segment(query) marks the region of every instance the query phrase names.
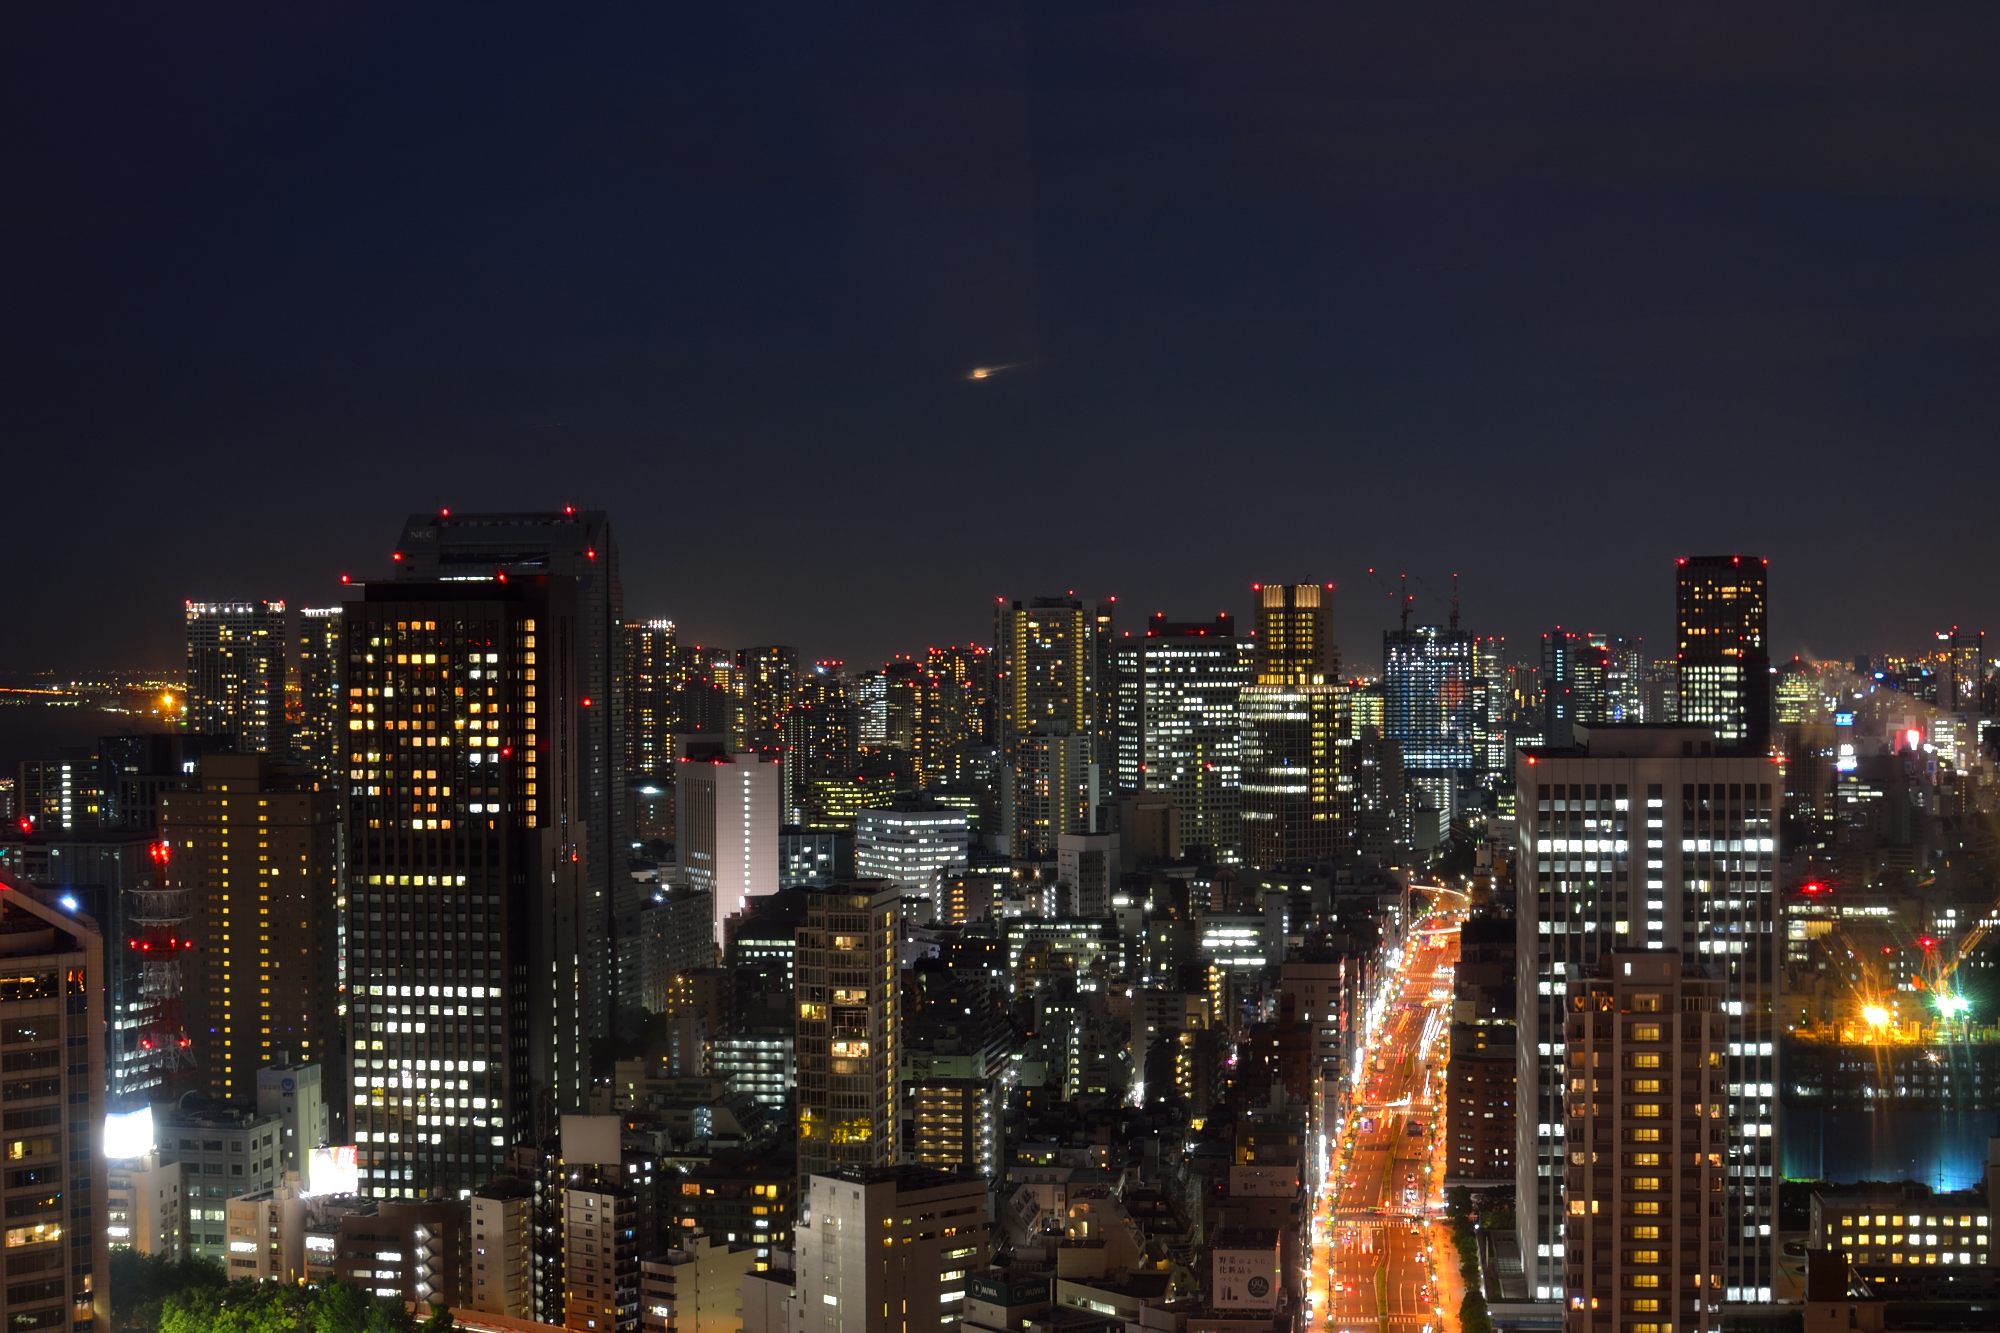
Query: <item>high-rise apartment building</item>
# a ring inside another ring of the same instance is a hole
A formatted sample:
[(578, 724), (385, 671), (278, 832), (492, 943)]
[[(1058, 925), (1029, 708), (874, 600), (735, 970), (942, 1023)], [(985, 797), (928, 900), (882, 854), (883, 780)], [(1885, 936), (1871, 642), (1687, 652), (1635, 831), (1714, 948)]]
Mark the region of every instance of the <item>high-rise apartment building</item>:
[(719, 947), (723, 942), (724, 923), (754, 898), (778, 892), (782, 792), (781, 767), (774, 756), (746, 753), (729, 754), (714, 745), (688, 746), (676, 766), (677, 854), (693, 889), (711, 894), (714, 905), (714, 937)]
[(1682, 557), (1677, 566), (1677, 626), (1678, 720), (1683, 724), (1713, 727), (1720, 741), (1759, 754), (1768, 752), (1771, 737), (1772, 685), (1767, 616), (1767, 560), (1758, 556)]
[(12, 1329), (68, 1330), (72, 1333), (98, 1333), (110, 1327), (106, 1161), (99, 1138), (105, 1122), (104, 940), (89, 918), (70, 913), (38, 891), (0, 881), (0, 1105), (5, 1107), (7, 1141), (0, 1241), (0, 1305)]
[(1207, 847), (1214, 859), (1233, 859), (1240, 853), (1242, 838), (1242, 731), (1239, 696), (1249, 676), (1232, 617), (1224, 613), (1211, 622), (1171, 622), (1156, 614), (1137, 643), (1135, 674), (1120, 677), (1120, 690), (1137, 693), (1139, 704), (1123, 711), (1139, 720), (1140, 789), (1169, 795), (1180, 813), (1183, 841)]
[(1258, 584), (1253, 590), (1258, 602), (1254, 676), (1239, 695), (1243, 742), (1242, 817), (1244, 860), (1256, 867), (1328, 863), (1343, 849), (1339, 758), (1346, 739), (1341, 714), (1344, 695), (1330, 629), (1331, 584)]
[(796, 700), (799, 676), (799, 655), (796, 648), (780, 645), (764, 645), (738, 650), (736, 684), (742, 698), (743, 748), (761, 751), (775, 751), (782, 743), (784, 719)]
[(1091, 737), (1052, 723), (1009, 737), (1010, 761), (1005, 773), (1011, 858), (1018, 863), (1044, 864), (1056, 860), (1062, 835), (1088, 832), (1100, 799), (1099, 767), (1090, 760)]
[(802, 674), (797, 700), (784, 721), (784, 766), (786, 823), (811, 824), (822, 813), (813, 802), (815, 784), (852, 776), (856, 766), (856, 712), (842, 660), (823, 658)]
[(1774, 1278), (1778, 1145), (1775, 1007), (1779, 953), (1775, 885), (1782, 786), (1778, 770), (1765, 757), (1733, 751), (1707, 727), (1580, 728), (1574, 748), (1522, 751), (1516, 775), (1521, 844), (1517, 862), (1517, 1143), (1515, 1165), (1523, 1262), (1538, 1300), (1564, 1297), (1567, 1142), (1565, 1094), (1570, 1069), (1564, 1028), (1586, 981), (1613, 954), (1651, 951), (1717, 984), (1726, 1030), (1722, 1104), (1726, 1258), (1721, 1299), (1730, 1302), (1769, 1301)]
[(254, 1100), (259, 1069), (276, 1060), (323, 1061), (336, 1046), (337, 992), (338, 801), (331, 787), (307, 766), (258, 754), (212, 754), (202, 757), (193, 785), (164, 795), (161, 836), (172, 848), (168, 868), (194, 916), (189, 925), (197, 946), (182, 964), (187, 1029), (194, 1042), (194, 1071), (210, 1095), (235, 1103)]
[(365, 1192), (380, 1197), (450, 1196), (485, 1183), (502, 1164), (509, 1145), (536, 1138), (538, 1107), (573, 1108), (582, 1100), (588, 1060), (587, 926), (599, 904), (587, 878), (580, 725), (587, 708), (567, 645), (577, 640), (576, 579), (495, 571), (488, 577), (370, 584), (346, 609), (348, 803), (348, 1097)]
[(622, 739), (622, 765), (626, 777), (666, 774), (672, 762), (672, 736), (680, 721), (680, 675), (675, 623), (665, 618), (623, 624), (621, 636), (621, 668), (626, 699), (625, 727)]
[(1566, 1181), (1564, 1327), (1568, 1333), (1631, 1333), (1647, 1325), (1693, 1333), (1716, 1333), (1726, 1295), (1727, 1234), (1725, 1086), (1729, 1028), (1721, 984), (1689, 974), (1672, 952), (1607, 953), (1593, 975), (1577, 977), (1566, 1019)]
[(914, 1078), (907, 1088), (911, 1125), (909, 1159), (917, 1164), (958, 1172), (970, 1172), (992, 1179), (999, 1174), (1001, 1138), (997, 1085), (992, 1078), (930, 1076)]
[(852, 1168), (810, 1176), (804, 1203), (810, 1222), (802, 1222), (795, 1231), (795, 1333), (929, 1333), (959, 1325), (970, 1277), (983, 1271), (991, 1253), (987, 1179), (916, 1166)]
[(801, 1180), (845, 1167), (881, 1167), (897, 1161), (900, 985), (898, 952), (902, 918), (900, 890), (883, 881), (858, 881), (849, 885), (807, 891), (806, 919), (797, 932), (795, 963), (798, 1164)]
[(1009, 603), (1002, 600), (996, 608), (996, 652), (1001, 686), (999, 715), (1002, 750), (1002, 821), (1015, 860), (1041, 861), (1053, 858), (1055, 840), (1061, 833), (1088, 831), (1088, 803), (1080, 822), (1069, 815), (1073, 794), (1082, 792), (1087, 803), (1096, 784), (1090, 770), (1103, 759), (1097, 752), (1098, 706), (1096, 687), (1098, 654), (1094, 619), (1074, 597), (1044, 597)]
[(616, 1007), (636, 1005), (641, 963), (637, 954), (637, 918), (646, 901), (645, 887), (624, 873), (629, 847), (626, 831), (622, 752), (626, 707), (620, 648), (624, 618), (620, 566), (609, 519), (603, 512), (567, 508), (549, 513), (413, 514), (405, 524), (398, 551), (398, 569), (405, 580), (514, 579), (567, 579), (573, 608), (561, 637), (545, 637), (532, 664), (563, 683), (562, 706), (575, 710), (570, 724), (575, 753), (563, 761), (575, 767), (578, 803), (567, 813), (586, 895), (578, 947), (585, 974), (585, 1030), (593, 1040), (605, 1038)]
[(299, 700), (297, 724), (294, 730), (294, 750), (324, 779), (340, 778), (344, 748), (345, 698), (342, 685), (342, 607), (302, 608), (299, 614), (297, 645)]
[(227, 735), (244, 751), (274, 752), (285, 747), (286, 609), (284, 601), (204, 602), (189, 600), (185, 605), (188, 683), (182, 723), (190, 732)]

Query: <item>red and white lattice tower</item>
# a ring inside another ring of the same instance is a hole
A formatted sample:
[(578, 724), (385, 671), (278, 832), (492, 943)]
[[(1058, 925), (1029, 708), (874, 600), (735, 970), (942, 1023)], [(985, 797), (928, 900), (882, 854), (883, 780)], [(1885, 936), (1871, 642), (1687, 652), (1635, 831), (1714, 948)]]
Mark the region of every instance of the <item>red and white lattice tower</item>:
[(148, 850), (154, 867), (149, 886), (131, 894), (127, 919), (133, 931), (126, 942), (137, 974), (137, 992), (142, 1019), (137, 1029), (137, 1065), (157, 1072), (167, 1092), (179, 1092), (183, 1071), (193, 1068), (192, 1044), (186, 1032), (183, 1013), (183, 959), (194, 947), (186, 935), (188, 893), (174, 883), (170, 873), (171, 846), (167, 841), (156, 841)]

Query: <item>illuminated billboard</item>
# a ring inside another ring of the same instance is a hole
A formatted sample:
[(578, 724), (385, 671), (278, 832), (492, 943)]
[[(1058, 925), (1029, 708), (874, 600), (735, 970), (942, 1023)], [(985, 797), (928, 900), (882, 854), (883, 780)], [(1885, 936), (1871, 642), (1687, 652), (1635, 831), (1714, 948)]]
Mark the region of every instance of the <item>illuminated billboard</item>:
[(351, 1195), (359, 1192), (358, 1157), (354, 1145), (318, 1146), (312, 1150), (308, 1162), (306, 1195), (310, 1196), (329, 1195)]
[(110, 1160), (124, 1160), (142, 1157), (156, 1147), (152, 1106), (148, 1105), (135, 1110), (108, 1113), (105, 1118), (102, 1139), (103, 1155)]

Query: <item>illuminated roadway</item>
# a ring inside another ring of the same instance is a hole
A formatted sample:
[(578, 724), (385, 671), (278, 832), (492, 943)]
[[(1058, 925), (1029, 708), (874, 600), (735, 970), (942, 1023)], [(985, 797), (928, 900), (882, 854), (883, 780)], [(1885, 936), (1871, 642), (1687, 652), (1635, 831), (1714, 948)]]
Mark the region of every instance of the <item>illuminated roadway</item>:
[(1312, 1262), (1308, 1282), (1312, 1329), (1351, 1333), (1448, 1333), (1441, 1307), (1451, 1308), (1450, 1327), (1457, 1327), (1455, 1304), (1440, 1300), (1430, 1250), (1433, 1243), (1447, 1248), (1435, 1258), (1455, 1278), (1455, 1264), (1443, 1227), (1431, 1225), (1442, 1212), (1443, 1142), (1443, 1086), (1462, 895), (1435, 890), (1438, 909), (1417, 926), (1399, 964), (1385, 977), (1383, 1004), (1366, 1049), (1360, 1090), (1351, 1089), (1340, 1141), (1331, 1146), (1330, 1174), (1313, 1221)]

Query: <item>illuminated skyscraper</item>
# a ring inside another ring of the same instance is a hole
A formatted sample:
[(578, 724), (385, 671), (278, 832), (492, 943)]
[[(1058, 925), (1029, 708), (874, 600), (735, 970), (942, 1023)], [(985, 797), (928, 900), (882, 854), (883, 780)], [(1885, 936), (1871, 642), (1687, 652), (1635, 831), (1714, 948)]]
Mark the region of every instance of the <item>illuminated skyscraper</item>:
[(322, 778), (342, 779), (346, 713), (343, 683), (342, 643), (343, 639), (342, 607), (302, 608), (298, 636), (298, 667), (300, 687), (300, 708), (294, 748)]
[(1478, 765), (1475, 705), (1476, 654), (1473, 637), (1454, 626), (1408, 626), (1384, 634), (1383, 735), (1400, 747), (1407, 782), (1428, 793), (1438, 810), (1448, 817), (1457, 810), (1459, 789)]
[(1566, 1212), (1564, 1224), (1564, 1329), (1572, 1333), (1623, 1333), (1648, 1323), (1693, 1333), (1713, 1333), (1722, 1326), (1729, 1225), (1724, 1161), (1729, 1145), (1725, 1124), (1713, 1110), (1724, 1103), (1729, 1023), (1721, 985), (1686, 971), (1679, 957), (1664, 953), (1608, 953), (1597, 968), (1571, 978), (1575, 1001), (1566, 1010)]
[(99, 1333), (111, 1327), (107, 1227), (107, 1174), (102, 1134), (105, 1112), (104, 940), (91, 920), (65, 911), (37, 891), (0, 882), (0, 1040), (0, 1065), (8, 1074), (3, 1103), (7, 1126), (4, 1243), (0, 1248), (0, 1305), (10, 1329)]
[(680, 675), (675, 622), (664, 618), (623, 624), (621, 665), (626, 699), (626, 715), (622, 751), (623, 770), (627, 778), (665, 774), (672, 760), (672, 736), (680, 721)]
[(823, 812), (816, 809), (812, 795), (818, 782), (853, 776), (857, 760), (855, 745), (855, 712), (843, 661), (823, 658), (802, 675), (797, 700), (785, 719), (784, 738), (785, 823), (810, 824)]
[(539, 1111), (580, 1106), (588, 1067), (586, 928), (599, 902), (587, 876), (580, 730), (589, 712), (564, 645), (578, 638), (577, 582), (567, 576), (493, 572), (488, 577), (372, 584), (345, 611), (348, 676), (348, 1041), (350, 1114), (367, 1193), (380, 1197), (417, 1197), (479, 1187), (499, 1171), (510, 1145), (537, 1137)]
[(1171, 622), (1156, 614), (1137, 643), (1135, 674), (1120, 678), (1120, 690), (1138, 695), (1138, 706), (1123, 711), (1139, 720), (1140, 789), (1170, 795), (1180, 813), (1184, 843), (1205, 846), (1216, 859), (1236, 859), (1242, 845), (1242, 732), (1239, 697), (1249, 675), (1231, 617), (1224, 613), (1211, 622)]
[(1767, 560), (1759, 557), (1709, 556), (1680, 559), (1677, 572), (1677, 645), (1679, 722), (1712, 727), (1721, 741), (1761, 755), (1769, 750), (1772, 706), (1772, 689), (1767, 622)]
[(1260, 584), (1254, 588), (1258, 603), (1255, 675), (1240, 695), (1243, 743), (1242, 834), (1245, 860), (1258, 867), (1330, 862), (1341, 849), (1339, 762), (1343, 742), (1341, 707), (1344, 691), (1338, 683), (1338, 662), (1330, 631), (1331, 586)]
[(858, 881), (833, 888), (807, 890), (806, 920), (797, 932), (795, 957), (798, 1165), (801, 1180), (845, 1167), (884, 1167), (898, 1160), (900, 999), (899, 960), (902, 915), (899, 889), (884, 881)]
[(1097, 659), (1092, 620), (1080, 601), (1066, 597), (1000, 603), (995, 614), (1001, 685), (1002, 819), (1016, 861), (1046, 861), (1054, 859), (1056, 838), (1063, 833), (1086, 831), (1097, 785), (1095, 668)]
[(232, 602), (187, 602), (185, 607), (188, 681), (184, 725), (190, 732), (227, 735), (244, 751), (270, 752), (284, 748), (284, 703), (286, 640), (284, 601)]
[(511, 578), (548, 576), (573, 580), (573, 627), (561, 638), (545, 638), (535, 664), (541, 672), (542, 700), (575, 707), (573, 762), (579, 786), (569, 834), (579, 844), (586, 905), (579, 944), (586, 976), (586, 1027), (593, 1040), (605, 1037), (615, 1008), (637, 1005), (639, 992), (638, 915), (648, 899), (645, 887), (624, 873), (629, 846), (625, 823), (623, 755), (626, 707), (620, 648), (624, 620), (620, 563), (607, 515), (568, 508), (556, 512), (452, 515), (449, 511), (410, 516), (401, 538), (398, 566), (406, 580), (489, 579), (502, 570)]
[(1774, 1269), (1778, 1155), (1776, 990), (1779, 955), (1775, 891), (1782, 774), (1766, 758), (1732, 751), (1708, 727), (1581, 727), (1576, 748), (1522, 751), (1516, 776), (1521, 845), (1517, 860), (1518, 1072), (1516, 1174), (1523, 1261), (1538, 1300), (1564, 1297), (1566, 1182), (1577, 1146), (1566, 1142), (1566, 1093), (1571, 1076), (1564, 1027), (1589, 978), (1617, 951), (1653, 951), (1718, 984), (1726, 1025), (1721, 1178), (1725, 1195), (1723, 1301), (1770, 1301)]
[(171, 848), (170, 873), (195, 915), (189, 926), (198, 946), (182, 965), (184, 1002), (196, 1076), (212, 1096), (235, 1102), (254, 1101), (258, 1069), (284, 1056), (299, 1062), (324, 1062), (336, 1047), (338, 844), (338, 803), (332, 787), (306, 766), (258, 755), (212, 754), (203, 757), (193, 785), (164, 794), (161, 833)]
[(795, 702), (799, 677), (799, 656), (796, 648), (780, 645), (766, 645), (740, 649), (737, 654), (737, 688), (741, 694), (743, 726), (742, 748), (761, 751), (774, 750), (782, 744), (783, 719)]

